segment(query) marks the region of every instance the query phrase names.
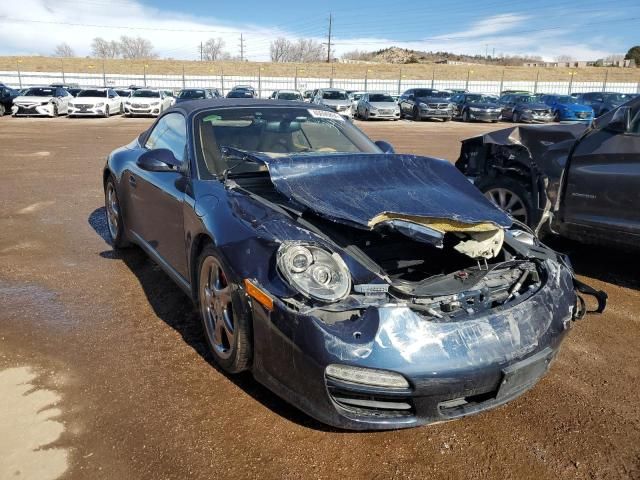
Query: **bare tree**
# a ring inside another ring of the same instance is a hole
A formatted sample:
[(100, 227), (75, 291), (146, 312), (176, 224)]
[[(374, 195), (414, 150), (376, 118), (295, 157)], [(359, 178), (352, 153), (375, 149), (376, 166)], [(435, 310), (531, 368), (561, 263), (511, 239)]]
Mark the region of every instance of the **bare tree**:
[(270, 56), (272, 62), (285, 62), (290, 61), (289, 58), (291, 54), (292, 49), (292, 45), (290, 41), (283, 37), (280, 37), (270, 43)]
[(108, 41), (100, 37), (97, 37), (93, 39), (91, 46), (92, 56), (99, 58), (117, 58), (119, 54), (120, 50), (120, 46), (118, 42), (114, 40)]
[(75, 53), (71, 47), (66, 43), (61, 43), (55, 47), (53, 55), (57, 57), (74, 57)]
[(223, 59), (224, 54), (223, 50), (225, 43), (222, 38), (211, 38), (205, 42), (202, 48), (203, 48), (202, 54), (203, 60), (214, 61)]
[(564, 54), (566, 55), (560, 55), (555, 57), (556, 62), (564, 63), (565, 62), (573, 62), (574, 60), (574, 58), (572, 56), (568, 55)]
[(294, 59), (289, 61), (306, 62), (315, 62), (322, 61), (326, 55), (325, 50), (321, 43), (311, 39), (299, 39), (294, 45), (292, 56)]
[(121, 36), (119, 43), (120, 53), (124, 59), (145, 59), (156, 58), (157, 55), (153, 52), (153, 46), (150, 41), (141, 37), (135, 37)]

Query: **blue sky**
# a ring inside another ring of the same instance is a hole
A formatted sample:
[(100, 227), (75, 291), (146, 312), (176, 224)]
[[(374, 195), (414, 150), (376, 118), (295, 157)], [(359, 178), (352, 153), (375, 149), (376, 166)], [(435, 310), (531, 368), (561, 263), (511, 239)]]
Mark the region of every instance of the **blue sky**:
[(270, 2), (264, 0), (222, 1), (195, 0), (178, 2), (165, 0), (20, 0), (20, 9), (6, 1), (0, 3), (0, 54), (48, 54), (59, 42), (66, 42), (80, 55), (88, 55), (91, 39), (97, 36), (113, 40), (124, 34), (150, 38), (159, 56), (196, 60), (198, 43), (212, 37), (224, 38), (226, 50), (233, 55), (239, 54), (239, 34), (243, 32), (248, 60), (268, 61), (270, 41), (278, 36), (326, 41), (329, 12), (334, 16), (334, 44), (337, 55), (353, 49), (374, 50), (393, 45), (424, 50), (441, 50), (471, 54), (521, 54), (539, 55), (549, 60), (563, 54), (578, 59), (593, 59), (613, 54), (625, 53), (630, 46), (640, 43), (637, 33), (640, 22), (640, 5), (639, 1), (555, 0), (488, 0), (484, 2), (469, 0), (430, 1), (332, 0), (317, 2), (282, 0)]

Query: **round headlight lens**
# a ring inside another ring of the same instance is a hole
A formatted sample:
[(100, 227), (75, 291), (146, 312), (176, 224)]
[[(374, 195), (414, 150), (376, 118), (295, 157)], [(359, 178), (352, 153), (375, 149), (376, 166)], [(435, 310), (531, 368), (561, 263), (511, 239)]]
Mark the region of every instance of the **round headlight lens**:
[(285, 242), (280, 247), (277, 254), (277, 268), (288, 283), (306, 297), (327, 302), (335, 302), (347, 296), (351, 289), (351, 280), (349, 270), (340, 256), (334, 253), (333, 254), (320, 247)]

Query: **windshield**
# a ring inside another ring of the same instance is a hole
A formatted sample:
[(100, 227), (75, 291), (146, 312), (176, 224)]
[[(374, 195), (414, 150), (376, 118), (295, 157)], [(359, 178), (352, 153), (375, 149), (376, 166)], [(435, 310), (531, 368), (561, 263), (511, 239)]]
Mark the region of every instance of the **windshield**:
[(347, 100), (348, 96), (346, 92), (342, 91), (324, 91), (322, 95), (323, 100), (324, 99), (331, 100)]
[(576, 104), (577, 102), (576, 98), (566, 95), (568, 96), (559, 96), (555, 99), (557, 103), (564, 104)]
[(466, 97), (466, 101), (470, 103), (495, 103), (498, 101), (497, 97), (487, 95), (483, 95), (477, 94), (479, 95), (467, 95)]
[(634, 95), (627, 94), (615, 93), (607, 93), (609, 94), (604, 94), (604, 99), (612, 102), (616, 102), (623, 103), (628, 101), (635, 97), (632, 96)]
[(116, 92), (119, 96), (124, 97), (128, 97), (130, 94), (130, 92), (125, 90), (116, 90)]
[(204, 90), (183, 90), (178, 94), (178, 98), (185, 99), (199, 99), (204, 98), (206, 97), (205, 92)]
[(370, 94), (369, 97), (369, 101), (372, 102), (389, 102), (393, 103), (395, 101), (394, 100), (390, 95), (386, 94)]
[(55, 96), (56, 89), (54, 88), (29, 88), (24, 94), (24, 96), (45, 96), (43, 97), (51, 96)]
[[(210, 110), (199, 115), (196, 121), (200, 136), (202, 162), (199, 163), (201, 175), (209, 179), (220, 174), (228, 168), (238, 163), (238, 158), (222, 157), (221, 146), (231, 147), (249, 152), (259, 153), (274, 157), (292, 154), (299, 155), (327, 155), (341, 153), (381, 153), (380, 149), (358, 129), (335, 113), (311, 108), (268, 107), (262, 108), (248, 107)], [(246, 161), (246, 165), (234, 166), (234, 173), (254, 172), (265, 169), (253, 162)]]
[(425, 90), (419, 89), (414, 92), (415, 97), (426, 97), (435, 96), (438, 92), (434, 90)]
[(102, 90), (81, 90), (77, 95), (77, 97), (106, 97), (106, 91)]
[(516, 102), (521, 103), (538, 103), (540, 99), (536, 96), (530, 95), (528, 96), (520, 96), (515, 99)]
[(136, 90), (132, 93), (132, 97), (153, 98), (158, 98), (160, 97), (160, 93), (158, 91), (146, 90)]
[(300, 94), (295, 92), (280, 92), (277, 97), (278, 99), (285, 100), (301, 100), (302, 98)]

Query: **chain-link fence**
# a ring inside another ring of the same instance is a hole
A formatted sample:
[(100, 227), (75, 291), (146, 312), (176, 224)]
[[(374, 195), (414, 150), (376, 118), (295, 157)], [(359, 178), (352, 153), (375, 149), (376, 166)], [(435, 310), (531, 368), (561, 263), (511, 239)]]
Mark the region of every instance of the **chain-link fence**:
[(291, 77), (211, 75), (154, 75), (156, 74), (127, 75), (100, 73), (30, 72), (6, 71), (0, 73), (0, 81), (14, 88), (22, 88), (34, 86), (45, 86), (55, 83), (76, 84), (80, 87), (127, 87), (133, 85), (144, 87), (174, 90), (191, 87), (216, 88), (224, 95), (236, 85), (247, 84), (257, 89), (260, 97), (267, 97), (275, 90), (281, 89), (310, 90), (330, 87), (363, 91), (382, 91), (399, 94), (410, 88), (463, 89), (478, 93), (497, 94), (505, 90), (522, 90), (540, 93), (568, 94), (575, 92), (602, 91), (614, 91), (622, 93), (640, 93), (640, 82), (634, 83), (608, 82), (606, 78), (599, 82), (574, 82), (572, 75), (568, 81), (519, 81), (499, 79), (495, 80), (474, 80), (468, 75), (466, 80), (427, 79), (417, 80), (408, 79), (400, 74), (397, 79), (355, 78), (320, 78), (295, 76)]

